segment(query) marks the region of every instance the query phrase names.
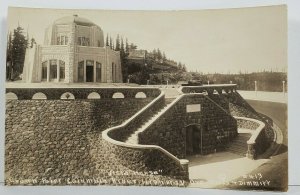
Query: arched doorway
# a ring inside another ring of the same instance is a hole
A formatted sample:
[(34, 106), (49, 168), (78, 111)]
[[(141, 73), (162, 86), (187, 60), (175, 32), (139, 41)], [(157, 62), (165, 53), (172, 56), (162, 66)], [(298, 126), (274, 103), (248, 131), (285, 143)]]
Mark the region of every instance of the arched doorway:
[(86, 63), (86, 82), (93, 82), (94, 80), (94, 61), (90, 60), (87, 60)]
[(201, 126), (197, 124), (193, 124), (186, 127), (186, 155), (189, 156), (189, 155), (202, 154), (202, 130)]

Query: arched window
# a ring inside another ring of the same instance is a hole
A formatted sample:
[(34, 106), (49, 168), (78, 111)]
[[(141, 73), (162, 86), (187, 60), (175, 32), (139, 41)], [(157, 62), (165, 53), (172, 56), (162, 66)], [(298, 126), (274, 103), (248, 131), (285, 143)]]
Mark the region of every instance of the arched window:
[(93, 92), (89, 94), (87, 98), (88, 99), (100, 99), (100, 95), (97, 93), (95, 92)]
[(138, 92), (135, 96), (135, 98), (146, 98), (146, 94), (143, 92)]
[(44, 93), (38, 92), (39, 93), (35, 93), (32, 98), (33, 99), (47, 99), (46, 95)]
[(48, 65), (48, 61), (46, 61), (42, 63), (42, 80), (47, 80), (47, 74), (48, 68), (47, 70)]
[(89, 38), (85, 37), (78, 37), (78, 43), (77, 41), (78, 45), (83, 46), (90, 46), (90, 42)]
[(57, 79), (57, 60), (55, 59), (51, 60), (50, 61), (50, 79)]
[(66, 92), (62, 94), (60, 98), (61, 99), (75, 99), (75, 97), (72, 93), (68, 92)]
[(16, 94), (11, 92), (7, 92), (9, 93), (6, 93), (6, 99), (9, 100), (17, 100), (18, 98)]
[(83, 82), (84, 80), (84, 61), (80, 61), (78, 64), (78, 82)]
[(124, 98), (124, 94), (120, 92), (117, 92), (113, 94), (112, 98)]
[(94, 82), (94, 61), (92, 60), (86, 60), (86, 82)]
[(57, 38), (57, 45), (67, 45), (68, 43), (68, 37), (65, 35), (59, 35)]
[(59, 67), (60, 71), (59, 69), (60, 73), (60, 79), (63, 80), (65, 79), (65, 62), (61, 60), (59, 60)]
[(101, 82), (101, 70), (102, 66), (101, 68), (102, 64), (98, 62), (96, 62), (96, 82)]

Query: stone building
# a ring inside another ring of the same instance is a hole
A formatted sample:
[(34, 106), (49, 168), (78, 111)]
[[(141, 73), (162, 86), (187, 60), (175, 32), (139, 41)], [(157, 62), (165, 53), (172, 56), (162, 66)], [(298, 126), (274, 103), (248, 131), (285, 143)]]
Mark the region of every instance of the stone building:
[(26, 50), (25, 60), (22, 79), (26, 82), (45, 82), (80, 83), (85, 82), (108, 83), (122, 82), (122, 76), (120, 56), (120, 51), (115, 51), (104, 45), (104, 38), (102, 29), (92, 22), (87, 19), (79, 17), (78, 15), (74, 15), (58, 19), (45, 30), (44, 45), (33, 45), (33, 47)]

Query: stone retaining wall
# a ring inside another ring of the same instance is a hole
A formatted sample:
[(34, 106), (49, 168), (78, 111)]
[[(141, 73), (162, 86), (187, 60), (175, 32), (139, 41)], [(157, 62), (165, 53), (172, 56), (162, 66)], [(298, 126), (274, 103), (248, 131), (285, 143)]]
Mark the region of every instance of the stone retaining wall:
[[(52, 185), (77, 185), (75, 180), (83, 179), (78, 184), (87, 184), (83, 180), (97, 178), (106, 179), (98, 183), (93, 182), (89, 185), (107, 184), (116, 185), (129, 177), (125, 175), (117, 175), (109, 172), (113, 170), (118, 170), (122, 172), (133, 172), (115, 160), (115, 158), (108, 153), (106, 142), (102, 141), (101, 132), (106, 128), (117, 125), (127, 119), (152, 100), (151, 98), (141, 99), (131, 99), (126, 99), (102, 100), (7, 100), (6, 105), (5, 129), (6, 133), (5, 140), (5, 183), (11, 185), (33, 185), (51, 185), (46, 181), (51, 178), (56, 179), (61, 181)], [(142, 181), (151, 181), (150, 175), (139, 176), (145, 179)], [(75, 183), (68, 182), (68, 179), (74, 180)]]
[(186, 181), (189, 179), (188, 174), (188, 166), (182, 166), (179, 161), (174, 160), (173, 158), (160, 150), (156, 148), (146, 147), (132, 147), (124, 145), (119, 145), (111, 143), (106, 141), (108, 147), (108, 151), (112, 151), (116, 158), (119, 163), (125, 166), (131, 170), (134, 170), (138, 172), (155, 173), (160, 175), (169, 177), (173, 179), (177, 179)]
[[(156, 145), (160, 146), (179, 158), (186, 158), (186, 126), (193, 124), (199, 124), (203, 130), (203, 154), (214, 152), (221, 147), (223, 147), (232, 139), (237, 135), (237, 129), (236, 120), (224, 110), (205, 95), (201, 94), (186, 94), (179, 98), (157, 119), (152, 124), (139, 134), (139, 143), (143, 144)], [(192, 104), (201, 104), (201, 112), (193, 112), (187, 113), (186, 106)]]
[(146, 121), (161, 109), (163, 108), (165, 104), (164, 94), (162, 91), (161, 95), (156, 98), (133, 116), (122, 124), (118, 126), (105, 130), (102, 134), (103, 139), (109, 144), (108, 151), (115, 156), (116, 160), (131, 170), (135, 170), (145, 172), (156, 172), (162, 176), (166, 176), (173, 180), (181, 180), (184, 184), (188, 179), (188, 161), (183, 162), (178, 159), (167, 151), (160, 147), (155, 145), (145, 145), (124, 143), (128, 136), (135, 131), (142, 123)]
[(260, 125), (257, 123), (249, 120), (239, 119), (241, 118), (236, 118), (238, 127), (239, 128), (254, 130), (256, 130)]
[[(274, 131), (272, 127), (268, 118), (260, 116), (251, 106), (251, 105), (247, 103), (247, 101), (242, 98), (240, 94), (236, 92), (237, 93), (228, 94), (224, 94), (224, 96), (229, 103), (229, 108), (231, 115), (239, 117), (244, 117), (257, 120), (262, 122), (266, 125), (265, 126), (262, 132), (258, 137), (257, 139), (257, 143), (254, 148), (255, 152), (255, 154), (253, 158), (258, 155), (263, 153), (270, 146), (273, 141), (275, 136)], [(246, 121), (238, 121), (238, 125), (241, 125), (242, 129), (244, 127), (250, 129), (257, 129), (259, 125), (257, 125), (257, 123)], [(250, 150), (253, 148), (249, 149)], [(253, 150), (252, 153), (254, 152)]]
[(247, 155), (247, 157), (251, 159), (255, 159), (256, 157), (264, 152), (269, 148), (271, 143), (268, 139), (266, 132), (266, 127), (265, 123), (255, 119), (242, 117), (235, 117), (237, 121), (238, 125), (238, 128), (249, 129), (254, 131), (250, 134), (252, 134), (250, 138), (247, 142), (248, 146)]

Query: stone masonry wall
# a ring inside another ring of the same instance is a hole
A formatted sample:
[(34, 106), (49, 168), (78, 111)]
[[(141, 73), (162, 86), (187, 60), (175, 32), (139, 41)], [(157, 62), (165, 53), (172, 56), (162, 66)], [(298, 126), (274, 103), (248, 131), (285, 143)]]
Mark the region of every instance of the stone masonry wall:
[(255, 130), (259, 127), (259, 124), (255, 122), (248, 120), (240, 119), (236, 119), (237, 121), (238, 127), (241, 128)]
[[(120, 183), (116, 179), (124, 179), (124, 175), (118, 176), (114, 174), (109, 175), (109, 171), (114, 170), (127, 171), (127, 168), (115, 161), (105, 149), (107, 147), (101, 136), (102, 130), (119, 124), (150, 102), (153, 98), (139, 99), (128, 99), (72, 100), (7, 100), (6, 105), (6, 116), (5, 121), (6, 125), (5, 148), (5, 176), (6, 184), (15, 185), (26, 184), (49, 185), (49, 179), (57, 179), (57, 183), (51, 183), (55, 185), (72, 184), (72, 185), (81, 184), (87, 184), (83, 181), (93, 178), (105, 178), (98, 184), (115, 184)], [(74, 182), (80, 180), (79, 183)]]
[(134, 170), (138, 172), (148, 173), (152, 173), (156, 172), (158, 174), (162, 176), (166, 176), (171, 179), (177, 179), (185, 181), (189, 178), (188, 177), (187, 170), (181, 165), (173, 159), (161, 151), (156, 149), (137, 148), (133, 148), (122, 146), (117, 145), (107, 142), (107, 150), (112, 152), (117, 160), (119, 162), (131, 170)]
[[(208, 154), (223, 147), (233, 138), (237, 135), (237, 127), (236, 120), (204, 95), (198, 94), (191, 94), (185, 96), (181, 99), (152, 124), (144, 131), (139, 134), (139, 144), (159, 145), (160, 146), (179, 158), (185, 158), (186, 154), (186, 127), (191, 124), (200, 124), (203, 130), (203, 154)], [(188, 104), (201, 104), (201, 112), (193, 112), (187, 113), (186, 108)]]
[[(251, 118), (261, 121), (266, 125), (264, 129), (259, 137), (257, 141), (257, 149), (258, 153), (263, 153), (270, 145), (273, 141), (275, 135), (272, 127), (267, 119), (268, 118), (263, 117), (256, 112), (241, 96), (239, 93), (235, 92), (235, 93), (224, 95), (225, 99), (228, 101), (229, 105), (229, 110), (231, 114), (231, 115), (235, 116)], [(255, 128), (254, 124), (252, 124), (252, 128), (249, 123), (248, 128), (254, 129)]]

